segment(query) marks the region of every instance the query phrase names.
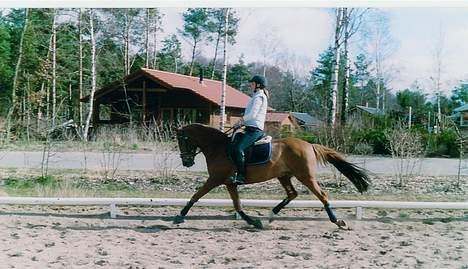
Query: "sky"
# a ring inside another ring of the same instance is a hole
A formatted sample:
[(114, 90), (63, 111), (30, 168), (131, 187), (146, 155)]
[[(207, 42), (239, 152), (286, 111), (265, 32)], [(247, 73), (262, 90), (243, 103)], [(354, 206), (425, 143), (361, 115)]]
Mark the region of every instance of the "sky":
[[(442, 69), (441, 78), (443, 91), (449, 93), (461, 80), (468, 79), (468, 7), (459, 8), (423, 7), (414, 8), (406, 7), (394, 7), (390, 8), (379, 8), (379, 12), (387, 15), (389, 20), (389, 34), (395, 45), (384, 63), (394, 72), (389, 82), (394, 91), (401, 90), (411, 86), (416, 80), (429, 93), (433, 91), (433, 84), (429, 77), (435, 77), (435, 59), (434, 54), (437, 44), (442, 44)], [(322, 8), (277, 7), (273, 8), (262, 7), (252, 8), (235, 8), (240, 18), (239, 34), (236, 38), (237, 42), (234, 46), (229, 46), (229, 63), (236, 63), (242, 53), (245, 57), (245, 61), (263, 61), (260, 40), (266, 35), (271, 43), (278, 44), (275, 54), (284, 55), (278, 59), (269, 59), (271, 63), (278, 63), (285, 69), (291, 70), (305, 77), (316, 64), (319, 54), (332, 44), (334, 31), (334, 14), (330, 9)], [(164, 35), (175, 33), (183, 27), (182, 12), (187, 8), (162, 8)], [(351, 52), (354, 56), (363, 51), (363, 40), (356, 34), (352, 41)], [(183, 41), (184, 55), (188, 60), (190, 53), (190, 46)], [(202, 54), (211, 58), (212, 49), (204, 47)]]

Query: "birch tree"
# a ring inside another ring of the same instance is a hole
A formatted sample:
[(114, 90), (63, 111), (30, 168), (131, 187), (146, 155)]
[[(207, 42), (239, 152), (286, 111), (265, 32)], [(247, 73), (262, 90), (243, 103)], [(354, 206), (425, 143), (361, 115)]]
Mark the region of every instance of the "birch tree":
[(221, 111), (220, 130), (224, 132), (225, 116), (225, 98), (226, 90), (227, 68), (227, 55), (228, 37), (229, 17), (230, 9), (226, 7), (225, 11), (224, 32), (224, 46), (223, 57), (224, 61), (223, 68), (223, 80), (222, 84), (221, 103)]
[(440, 128), (442, 122), (441, 103), (440, 101), (441, 97), (441, 82), (443, 70), (444, 45), (444, 33), (441, 26), (439, 30), (436, 38), (433, 50), (433, 70), (434, 75), (431, 79), (433, 83), (436, 97), (437, 109), (437, 124)]
[[(79, 44), (79, 99), (81, 100), (83, 96), (83, 9), (81, 8), (79, 9), (78, 18), (78, 31), (79, 38), (78, 36)], [(83, 105), (81, 101), (80, 100), (79, 102), (79, 124), (81, 127), (84, 123), (83, 112)]]
[(340, 42), (342, 30), (343, 14), (343, 8), (336, 8), (336, 21), (334, 41), (334, 55), (333, 70), (331, 82), (331, 86), (329, 99), (331, 104), (329, 108), (328, 119), (328, 124), (334, 127), (336, 123), (337, 107), (338, 80), (340, 57)]
[(385, 98), (386, 94), (384, 85), (389, 81), (393, 72), (392, 67), (388, 65), (387, 60), (395, 51), (397, 44), (391, 35), (389, 28), (389, 20), (388, 15), (384, 12), (378, 11), (374, 11), (368, 22), (371, 25), (369, 35), (370, 40), (369, 53), (372, 55), (374, 68), (375, 91), (376, 108), (385, 113)]
[(354, 8), (343, 8), (343, 27), (344, 35), (343, 46), (344, 67), (345, 71), (342, 89), (342, 100), (341, 119), (341, 123), (343, 126), (346, 122), (349, 106), (350, 83), (350, 79), (351, 59), (349, 49), (349, 45), (351, 37), (358, 31), (362, 23), (364, 16), (369, 9), (365, 9), (361, 10)]
[(83, 137), (85, 141), (88, 141), (89, 129), (91, 121), (93, 115), (94, 101), (94, 96), (96, 89), (96, 44), (94, 30), (94, 18), (93, 9), (89, 9), (89, 24), (91, 52), (91, 90), (89, 102), (89, 109), (86, 121), (86, 123)]
[(29, 13), (29, 9), (25, 9), (23, 29), (21, 34), (19, 46), (19, 51), (14, 73), (13, 81), (12, 94), (11, 98), (12, 102), (10, 109), (7, 116), (7, 139), (10, 139), (11, 129), (11, 125), (12, 117), (15, 111), (17, 104), (17, 99), (18, 83), (19, 73), (23, 56), (24, 37), (27, 30), (28, 25)]
[(55, 122), (57, 115), (56, 107), (57, 99), (56, 84), (57, 80), (56, 69), (57, 64), (56, 66), (57, 60), (56, 62), (57, 42), (57, 27), (56, 22), (57, 12), (54, 8), (53, 12), (52, 27), (52, 52), (51, 50), (52, 56), (52, 128), (56, 127), (55, 126)]
[(211, 66), (211, 79), (214, 79), (220, 42), (222, 37), (228, 36), (228, 43), (232, 45), (235, 43), (235, 37), (238, 31), (238, 25), (239, 19), (236, 14), (234, 10), (229, 10), (228, 26), (225, 28), (225, 9), (211, 9), (208, 13), (209, 18), (206, 25), (207, 31), (211, 34), (208, 36), (208, 40), (215, 43), (214, 52), (212, 60), (210, 64)]

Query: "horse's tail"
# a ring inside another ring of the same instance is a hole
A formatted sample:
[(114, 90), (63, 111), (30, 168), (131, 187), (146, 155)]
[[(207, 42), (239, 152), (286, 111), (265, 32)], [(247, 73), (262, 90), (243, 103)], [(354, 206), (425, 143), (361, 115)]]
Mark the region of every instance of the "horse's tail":
[(339, 170), (342, 174), (348, 178), (361, 193), (368, 190), (370, 180), (364, 169), (360, 168), (357, 166), (345, 160), (343, 156), (336, 151), (330, 148), (317, 144), (311, 144), (314, 150), (318, 161), (324, 165), (326, 162), (330, 163)]

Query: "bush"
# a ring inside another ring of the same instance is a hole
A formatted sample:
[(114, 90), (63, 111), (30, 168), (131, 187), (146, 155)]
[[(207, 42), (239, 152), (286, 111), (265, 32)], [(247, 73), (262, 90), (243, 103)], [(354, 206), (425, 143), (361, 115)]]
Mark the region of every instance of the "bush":
[(390, 154), (390, 151), (389, 151), (387, 146), (389, 143), (387, 138), (385, 134), (387, 130), (383, 129), (363, 129), (356, 131), (355, 135), (352, 136), (357, 140), (362, 142), (356, 143), (359, 144), (364, 143), (371, 146), (373, 150), (372, 153), (375, 154)]
[(294, 134), (294, 137), (301, 139), (312, 144), (317, 143), (318, 143), (318, 139), (317, 136), (312, 133), (308, 132), (298, 132)]
[(427, 150), (427, 155), (430, 157), (442, 156), (449, 157), (459, 157), (459, 147), (457, 141), (457, 135), (455, 131), (450, 129), (446, 129), (441, 132), (437, 134), (432, 133), (428, 134), (426, 133), (423, 137)]

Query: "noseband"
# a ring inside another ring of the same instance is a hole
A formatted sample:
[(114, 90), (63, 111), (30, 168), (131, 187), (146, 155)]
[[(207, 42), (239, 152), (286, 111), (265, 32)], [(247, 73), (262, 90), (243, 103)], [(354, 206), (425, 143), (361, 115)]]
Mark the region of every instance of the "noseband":
[(189, 137), (185, 135), (185, 133), (181, 130), (177, 132), (177, 137), (179, 144), (179, 148), (181, 153), (180, 155), (182, 159), (188, 159), (186, 158), (194, 159), (196, 155), (198, 155), (201, 151), (201, 149), (198, 149), (198, 151), (196, 151), (197, 147), (193, 145), (190, 141)]

